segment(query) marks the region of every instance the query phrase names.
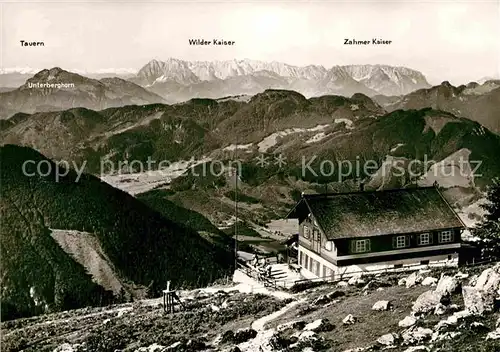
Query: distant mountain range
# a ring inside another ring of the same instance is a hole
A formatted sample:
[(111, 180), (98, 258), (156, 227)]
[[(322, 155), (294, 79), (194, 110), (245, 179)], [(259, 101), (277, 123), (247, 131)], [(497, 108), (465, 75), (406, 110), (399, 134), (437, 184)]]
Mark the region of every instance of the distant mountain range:
[[(487, 184), (492, 176), (489, 171), (498, 170), (500, 163), (495, 152), (490, 153), (487, 148), (477, 149), (482, 144), (497, 150), (499, 137), (476, 122), (431, 107), (395, 109), (391, 114), (367, 96), (359, 93), (349, 98), (338, 96), (325, 96), (307, 99), (297, 92), (282, 90), (266, 90), (245, 101), (239, 98), (215, 100), (207, 99), (193, 99), (185, 103), (172, 105), (158, 104), (143, 106), (128, 106), (97, 111), (79, 108), (62, 111), (31, 114), (17, 114), (0, 124), (0, 138), (6, 143), (31, 146), (53, 159), (86, 160), (89, 172), (99, 172), (99, 160), (104, 157), (116, 163), (122, 160), (167, 160), (171, 162), (206, 157), (222, 160), (231, 156), (235, 148), (243, 148), (238, 154), (245, 157), (255, 153), (295, 151), (288, 158), (309, 157), (313, 155), (352, 160), (357, 156), (378, 160), (385, 157), (394, 147), (398, 154), (410, 160), (427, 154), (440, 160), (463, 148), (469, 148), (477, 158), (492, 162), (483, 178), (477, 180), (478, 184)], [(287, 142), (278, 147), (280, 141)]]
[[(328, 70), (320, 66), (297, 67), (279, 63), (266, 63), (257, 61), (205, 62), (188, 62), (172, 59), (166, 62), (152, 61), (145, 66), (129, 81), (117, 77), (111, 78), (93, 79), (58, 68), (40, 71), (18, 88), (7, 92), (0, 92), (0, 120), (18, 113), (31, 113), (57, 111), (80, 107), (97, 110), (128, 105), (144, 105), (158, 103), (173, 104), (193, 98), (206, 98), (219, 99), (230, 96), (253, 96), (273, 87), (289, 86), (306, 97), (311, 96), (333, 95), (350, 97), (356, 94), (370, 96), (387, 111), (402, 109), (420, 109), (428, 107), (449, 112), (457, 116), (465, 117), (478, 122), (496, 132), (500, 132), (500, 119), (498, 107), (500, 103), (500, 80), (487, 80), (483, 84), (473, 83), (456, 87), (447, 82), (431, 88), (420, 73), (409, 69), (386, 66), (338, 66)], [(29, 88), (42, 83), (72, 83), (75, 87), (63, 88)], [(375, 89), (386, 91), (409, 91), (422, 85), (426, 86), (404, 95), (380, 95)]]
[[(85, 107), (99, 110), (107, 108), (134, 104), (138, 105), (165, 102), (163, 98), (129, 81), (115, 77), (98, 80), (89, 78), (56, 67), (44, 70), (37, 73), (18, 88), (7, 92), (0, 93), (0, 118), (4, 118), (18, 112), (28, 113), (63, 110), (75, 107)], [(53, 86), (44, 87), (45, 83)]]
[(411, 109), (420, 109), (429, 107), (434, 109), (448, 112), (458, 116), (468, 118), (478, 122), (492, 130), (498, 133), (500, 132), (500, 80), (487, 80), (483, 84), (473, 83), (456, 87), (446, 81), (436, 86), (430, 88), (417, 90), (407, 95), (400, 97), (395, 97), (377, 96), (373, 98), (387, 110), (392, 111), (400, 109), (406, 110)]
[(185, 100), (187, 96), (192, 97), (204, 97), (215, 98), (230, 94), (255, 94), (269, 88), (296, 90), (307, 97), (333, 94), (349, 96), (355, 93), (362, 93), (368, 95), (382, 94), (387, 95), (396, 95), (405, 94), (417, 89), (430, 86), (423, 74), (415, 70), (403, 67), (396, 67), (385, 65), (360, 65), (334, 66), (330, 69), (317, 65), (312, 65), (300, 67), (278, 62), (269, 62), (250, 60), (211, 61), (187, 61), (171, 58), (165, 61), (152, 60), (139, 70), (133, 81), (144, 86), (172, 101)]
[(0, 128), (0, 139), (6, 143), (31, 146), (51, 158), (80, 159), (90, 162), (95, 159), (97, 168), (91, 171), (98, 171), (100, 157), (107, 155), (114, 161), (130, 158), (144, 161), (149, 156), (156, 160), (165, 160), (174, 161), (201, 156), (236, 140), (259, 140), (272, 133), (290, 127), (311, 127), (323, 123), (332, 123), (336, 119), (349, 119), (372, 118), (386, 114), (385, 110), (366, 96), (358, 94), (350, 98), (338, 96), (329, 96), (307, 99), (299, 93), (291, 91), (268, 90), (254, 96), (247, 102), (224, 99), (219, 102), (211, 99), (193, 99), (185, 103), (172, 105), (158, 104), (143, 106), (127, 106), (98, 111), (82, 108), (75, 108), (62, 111), (36, 113), (31, 115), (19, 113), (8, 119), (1, 121)]
[[(334, 66), (328, 69), (319, 65), (295, 66), (284, 63), (249, 60), (207, 61), (188, 61), (171, 58), (164, 61), (152, 60), (138, 70), (128, 69), (105, 69), (94, 72), (63, 70), (59, 68), (38, 71), (27, 68), (4, 69), (0, 71), (3, 86), (0, 90), (0, 119), (18, 112), (28, 113), (66, 109), (74, 107), (83, 107), (96, 110), (111, 107), (133, 104), (166, 103), (170, 104), (182, 102), (194, 98), (206, 98), (217, 99), (228, 96), (245, 95), (251, 96), (269, 89), (281, 89), (297, 91), (306, 97), (315, 97), (325, 95), (340, 95), (348, 97), (358, 93), (373, 97), (385, 107), (402, 100), (397, 98), (425, 89), (433, 89), (421, 72), (409, 68), (384, 65), (354, 65)], [(48, 78), (54, 81), (73, 81), (78, 85), (76, 89), (38, 92), (34, 94), (25, 88), (29, 83), (44, 82)], [(496, 81), (483, 78), (479, 84)], [(107, 87), (108, 93), (98, 87), (103, 84)], [(116, 77), (113, 80), (105, 77)], [(487, 125), (496, 130), (495, 126)]]
[[(0, 68), (0, 89), (7, 89), (12, 90), (24, 84), (28, 79), (32, 77), (37, 73), (44, 69), (39, 69), (27, 67), (14, 67), (12, 68)], [(97, 79), (109, 77), (118, 77), (124, 79), (132, 78), (137, 74), (137, 70), (128, 68), (117, 68), (119, 69), (108, 68), (91, 71), (68, 68), (67, 71), (71, 72), (91, 78)]]
[[(319, 65), (295, 66), (284, 63), (252, 60), (204, 61), (188, 61), (172, 58), (163, 61), (152, 60), (137, 71), (130, 69), (108, 69), (91, 72), (76, 70), (68, 70), (74, 73), (97, 79), (111, 76), (128, 79), (162, 96), (170, 102), (177, 102), (199, 97), (217, 98), (228, 95), (255, 94), (270, 88), (296, 90), (307, 97), (333, 94), (349, 96), (355, 93), (392, 95), (406, 94), (414, 90), (430, 86), (423, 74), (409, 68), (384, 65), (358, 65), (334, 66), (329, 69)], [(30, 68), (1, 69), (2, 87), (17, 87), (38, 71)]]

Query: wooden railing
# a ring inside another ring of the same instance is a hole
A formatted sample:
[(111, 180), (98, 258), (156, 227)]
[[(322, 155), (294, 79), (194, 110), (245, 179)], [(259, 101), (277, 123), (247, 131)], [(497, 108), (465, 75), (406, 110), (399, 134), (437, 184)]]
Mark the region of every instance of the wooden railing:
[[(423, 266), (420, 264), (415, 264), (400, 268), (388, 268), (366, 271), (361, 270), (357, 271), (353, 271), (333, 276), (310, 278), (306, 278), (298, 280), (278, 279), (263, 275), (259, 275), (258, 268), (252, 266), (246, 263), (239, 263), (239, 268), (245, 272), (245, 274), (263, 283), (264, 287), (281, 288), (289, 288), (297, 284), (308, 282), (321, 282), (336, 283), (360, 274), (363, 275), (375, 275), (385, 273), (401, 273), (412, 272)], [(476, 262), (460, 265), (460, 267), (470, 267), (494, 263), (499, 261), (495, 259), (485, 261)], [(456, 265), (450, 265), (446, 263), (439, 263), (437, 264), (432, 264), (427, 266), (428, 269), (443, 267), (456, 267)]]

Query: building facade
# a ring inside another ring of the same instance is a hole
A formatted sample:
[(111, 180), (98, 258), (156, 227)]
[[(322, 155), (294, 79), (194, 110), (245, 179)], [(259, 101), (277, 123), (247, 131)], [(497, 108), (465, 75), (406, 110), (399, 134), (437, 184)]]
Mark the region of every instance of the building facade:
[(306, 273), (315, 277), (334, 278), (355, 272), (366, 271), (366, 272), (400, 268), (412, 266), (416, 268), (429, 265), (457, 265), (461, 241), (461, 233), (465, 226), (435, 187), (335, 194), (304, 195), (287, 217), (299, 219), (298, 263)]

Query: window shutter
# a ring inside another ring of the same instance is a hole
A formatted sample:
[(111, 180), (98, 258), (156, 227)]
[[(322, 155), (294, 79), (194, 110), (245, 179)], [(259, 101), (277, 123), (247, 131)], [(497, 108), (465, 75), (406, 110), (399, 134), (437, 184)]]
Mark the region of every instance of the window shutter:
[(411, 237), (412, 236), (408, 235), (407, 234), (406, 239), (405, 247), (410, 247), (411, 245), (411, 241), (410, 243), (411, 239)]
[(393, 248), (397, 248), (397, 236), (393, 236), (392, 239), (392, 246)]
[(429, 244), (432, 244), (433, 243), (434, 233), (430, 232), (429, 235)]
[(351, 253), (355, 253), (356, 251), (356, 240), (351, 240), (350, 243), (350, 249)]
[(371, 243), (370, 239), (367, 239), (366, 242), (366, 251), (369, 252), (371, 251)]

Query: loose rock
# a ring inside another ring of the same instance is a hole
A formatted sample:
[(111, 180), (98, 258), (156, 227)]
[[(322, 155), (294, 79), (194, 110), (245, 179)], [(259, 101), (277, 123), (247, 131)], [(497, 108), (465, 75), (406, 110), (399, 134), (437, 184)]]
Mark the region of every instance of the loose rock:
[(434, 314), (437, 315), (442, 315), (446, 313), (447, 311), (447, 307), (441, 303), (438, 303), (435, 308), (434, 310)]
[(500, 328), (497, 328), (497, 329), (488, 333), (486, 337), (486, 340), (495, 340), (500, 339)]
[(344, 325), (351, 325), (355, 323), (356, 322), (356, 318), (351, 314), (347, 315), (342, 321)]
[(303, 330), (306, 325), (307, 324), (303, 321), (291, 321), (286, 323), (278, 325), (277, 327), (277, 331), (279, 332), (288, 330), (292, 329), (297, 330)]
[(459, 286), (459, 283), (457, 279), (453, 277), (442, 274), (437, 284), (435, 291), (443, 295), (449, 295), (456, 292)]
[(433, 332), (432, 330), (427, 328), (418, 327), (416, 328), (411, 328), (404, 332), (402, 336), (405, 344), (413, 344), (420, 343), (426, 340), (431, 338)]
[(346, 294), (345, 292), (337, 290), (336, 290), (327, 294), (327, 298), (331, 300), (341, 297), (345, 296)]
[(442, 294), (435, 291), (426, 291), (420, 295), (414, 303), (412, 309), (413, 312), (417, 314), (427, 313), (434, 310), (436, 306), (441, 302)]
[(257, 331), (253, 329), (249, 328), (245, 328), (247, 329), (241, 329), (237, 331), (234, 333), (233, 342), (238, 344), (241, 343), (245, 342), (251, 339), (256, 337), (257, 333)]
[(412, 316), (406, 316), (405, 318), (400, 321), (399, 320), (398, 326), (400, 327), (407, 328), (412, 326), (416, 324), (416, 319)]
[(334, 329), (334, 325), (329, 322), (328, 319), (318, 319), (313, 322), (308, 324), (304, 327), (304, 331), (322, 332), (326, 331), (330, 331)]
[(424, 346), (412, 346), (403, 351), (406, 352), (415, 352), (426, 351), (430, 351), (428, 347)]
[(423, 280), (423, 276), (419, 273), (417, 272), (415, 272), (406, 278), (405, 283), (406, 288), (410, 288), (415, 286)]
[(426, 277), (421, 283), (421, 285), (426, 286), (435, 286), (437, 284), (438, 280), (438, 279), (428, 276), (430, 277)]
[(395, 344), (399, 338), (400, 337), (396, 334), (394, 333), (391, 333), (383, 335), (377, 339), (377, 342), (382, 345), (387, 346), (391, 346)]
[(495, 298), (492, 294), (484, 291), (475, 287), (465, 286), (462, 289), (465, 310), (473, 314), (481, 315), (485, 312), (489, 312), (493, 310), (494, 306)]
[(390, 302), (385, 300), (384, 300), (376, 302), (373, 306), (372, 309), (372, 310), (381, 311), (385, 311), (390, 309)]

